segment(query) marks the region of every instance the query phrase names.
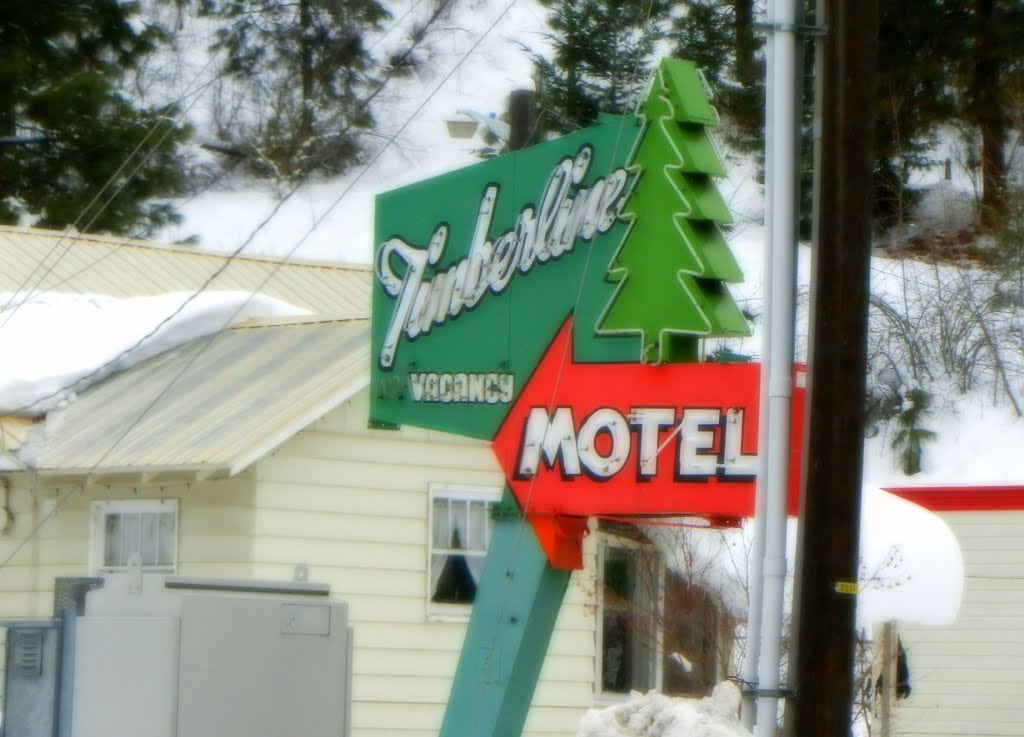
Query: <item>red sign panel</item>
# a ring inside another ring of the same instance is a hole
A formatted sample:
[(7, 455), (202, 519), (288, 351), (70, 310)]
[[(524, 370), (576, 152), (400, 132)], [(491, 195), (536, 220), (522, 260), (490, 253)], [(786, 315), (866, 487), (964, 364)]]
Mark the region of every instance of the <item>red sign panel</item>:
[[(612, 515), (692, 515), (714, 519), (748, 517), (754, 514), (754, 485), (757, 468), (760, 365), (751, 363), (633, 364), (579, 364), (572, 361), (569, 322), (563, 327), (511, 409), (492, 446), (526, 515), (555, 518)], [(789, 499), (791, 513), (796, 514), (800, 463), (804, 389), (798, 388), (794, 394)]]

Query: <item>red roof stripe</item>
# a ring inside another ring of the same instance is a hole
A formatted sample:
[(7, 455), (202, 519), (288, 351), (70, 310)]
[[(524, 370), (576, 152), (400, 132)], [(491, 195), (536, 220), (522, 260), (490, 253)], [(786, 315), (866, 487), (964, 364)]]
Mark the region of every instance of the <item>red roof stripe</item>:
[(921, 506), (933, 512), (992, 511), (1024, 511), (1024, 486), (937, 486), (933, 487), (885, 487), (884, 490)]

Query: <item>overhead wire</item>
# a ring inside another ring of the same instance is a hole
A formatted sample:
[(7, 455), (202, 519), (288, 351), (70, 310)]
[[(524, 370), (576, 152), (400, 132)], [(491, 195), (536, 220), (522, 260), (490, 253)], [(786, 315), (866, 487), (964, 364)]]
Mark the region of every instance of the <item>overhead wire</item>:
[[(126, 176), (121, 176), (159, 128), (169, 120), (166, 116), (159, 116), (139, 142), (83, 209), (72, 225), (58, 238), (17, 289), (13, 291), (0, 311), (3, 320), (0, 324), (0, 329), (11, 319), (21, 306), (35, 294), (35, 290), (51, 272), (81, 236), (72, 234), (78, 231), (83, 219), (113, 183), (121, 177), (120, 183), (83, 228), (87, 231), (154, 154), (158, 148), (184, 119), (199, 100), (201, 94), (212, 84), (213, 79), (195, 91), (189, 91), (191, 87), (211, 65), (215, 57), (211, 55), (206, 64), (198, 71), (181, 96), (167, 107), (173, 107), (189, 97), (193, 97), (192, 101), (173, 121)], [(46, 268), (32, 287), (27, 286), (62, 244), (70, 238), (71, 242), (66, 245), (63, 251)], [(12, 303), (27, 290), (27, 294), (11, 309)]]
[[(219, 330), (203, 339), (204, 343), (156, 396), (146, 405), (138, 416), (126, 427), (87, 472), (79, 486), (70, 488), (63, 496), (58, 496), (53, 508), (37, 523), (0, 564), (1, 572), (25, 546), (67, 502), (79, 488), (85, 490), (96, 470), (133, 429), (140, 423), (215, 340), (226, 331), (241, 312), (269, 281), (291, 258), (299, 247), (351, 190), (356, 182), (352, 182), (334, 201), (330, 208), (323, 214), (273, 267), (260, 283), (224, 322)], [(146, 335), (130, 347), (89, 375), (93, 377), (150, 338), (210, 284), (245, 247), (273, 215), (272, 212), (226, 260), (215, 273), (176, 310)], [(395, 133), (384, 148), (395, 140), (426, 106), (518, 1), (512, 0), (503, 11), (442, 79)], [(23, 411), (47, 399), (51, 399), (67, 389), (67, 387), (31, 403)], [(385, 149), (381, 149), (359, 175), (360, 177), (382, 156)], [(71, 385), (77, 385), (82, 379)]]
[[(158, 127), (158, 121), (88, 204), (68, 231), (52, 245), (49, 250), (19, 287), (11, 293), (6, 304), (0, 310), (0, 329), (13, 317), (19, 307), (35, 295), (35, 285), (26, 293), (25, 286), (70, 235), (71, 241), (36, 281), (36, 287), (52, 272), (74, 244), (85, 236), (81, 233), (71, 234), (71, 230), (77, 231), (81, 220), (115, 179), (120, 175), (128, 164)], [(350, 121), (342, 131), (336, 135), (334, 141), (324, 145), (318, 153), (322, 158), (333, 148), (341, 145), (340, 141), (355, 126), (351, 120), (364, 112), (375, 98), (402, 67), (424, 38), (422, 33), (399, 55), (395, 58), (384, 78), (370, 95), (360, 103)], [(215, 82), (216, 78), (210, 80), (194, 93), (187, 90), (207, 71), (217, 57), (211, 53), (206, 62), (187, 85), (186, 91), (172, 106), (193, 95), (195, 100), (176, 119), (175, 126), (180, 123), (199, 99), (199, 95)], [(103, 205), (83, 229), (88, 230), (96, 220), (151, 156), (173, 129), (172, 126), (166, 132)], [(284, 202), (308, 181), (310, 173), (298, 179), (270, 215), (250, 237), (250, 241), (280, 209)], [(417, 0), (405, 13), (371, 45), (372, 49), (401, 24), (425, 0)], [(426, 23), (427, 27), (443, 15), (453, 0), (441, 0)], [(114, 253), (109, 252), (61, 280), (58, 284), (64, 284)], [(191, 201), (210, 188), (220, 178), (215, 178), (199, 192), (186, 199), (184, 203)], [(119, 246), (129, 242), (142, 234), (140, 230), (133, 236), (127, 236)], [(13, 301), (22, 297), (13, 310), (9, 309)], [(180, 209), (184, 204), (179, 204), (176, 209)]]
[[(83, 490), (96, 470), (109, 455), (158, 403), (166, 393), (183, 375), (216, 338), (224, 332), (225, 327), (213, 335), (208, 337), (202, 348), (194, 354), (182, 369), (168, 384), (143, 410), (135, 420), (121, 433), (98, 461), (93, 465), (82, 484)], [(383, 153), (383, 148), (317, 220), (314, 224), (293, 246), (284, 258), (265, 278), (259, 287), (249, 296), (250, 300), (290, 258), (299, 247), (322, 222)], [(135, 348), (163, 326), (200, 293), (205, 290), (216, 276), (220, 274), (251, 242), (255, 236), (276, 214), (284, 203), (283, 199), (266, 218), (262, 221), (241, 246), (234, 251), (217, 271), (174, 313), (163, 321), (148, 335), (135, 344), (129, 351)], [(50, 512), (41, 520), (37, 526), (0, 565), (1, 571), (14, 557), (71, 496), (77, 488), (69, 491), (65, 497), (59, 499)], [(444, 84), (505, 16), (515, 4), (516, 0), (512, 0), (498, 17), (440, 84)], [(399, 128), (391, 139), (391, 143), (406, 128), (414, 117), (419, 114), (437, 90), (421, 104), (406, 123)], [(563, 354), (554, 392), (552, 398), (553, 402), (569, 356)], [(521, 545), (524, 528), (521, 526), (515, 556), (517, 559), (521, 554)], [(583, 280), (581, 280), (575, 300), (576, 308), (582, 296)], [(588, 272), (590, 253), (588, 249), (583, 272)], [(530, 492), (531, 497), (532, 495), (535, 478), (531, 481)], [(247, 301), (236, 310), (235, 315), (243, 308)], [(294, 188), (285, 199), (294, 194)], [(528, 524), (524, 518), (520, 525)], [(525, 506), (529, 507), (529, 496)], [(648, 7), (648, 11), (653, 5), (653, 1)], [(225, 326), (232, 322), (229, 318)], [(639, 60), (635, 71), (639, 68)]]
[[(135, 342), (87, 374), (35, 400), (12, 411), (11, 414), (23, 414), (80, 386), (85, 385), (106, 372), (126, 355), (134, 351), (150, 339), (179, 314), (213, 283), (234, 262), (299, 190), (306, 181), (304, 177), (287, 192), (249, 234), (205, 280), (193, 293), (154, 327)], [(513, 0), (444, 77), (384, 145), (378, 149), (373, 157), (347, 185), (341, 193), (319, 217), (270, 272), (271, 277), (292, 257), (298, 249), (372, 167), (389, 147), (404, 131), (477, 48), (511, 8), (515, 4)], [(366, 108), (371, 100), (381, 92), (393, 75), (387, 76), (362, 105), (362, 109)], [(452, 0), (443, 0), (433, 17), (437, 17)], [(404, 56), (412, 54), (419, 40), (406, 50)], [(266, 278), (261, 284), (260, 289), (268, 282)], [(108, 257), (109, 252), (95, 262)], [(81, 270), (90, 268), (92, 263)]]

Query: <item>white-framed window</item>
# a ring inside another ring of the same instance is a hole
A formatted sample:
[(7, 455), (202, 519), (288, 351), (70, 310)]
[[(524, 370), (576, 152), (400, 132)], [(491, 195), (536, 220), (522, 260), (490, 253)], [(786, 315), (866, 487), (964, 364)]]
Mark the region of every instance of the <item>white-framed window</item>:
[(667, 568), (664, 559), (642, 535), (627, 531), (622, 535), (603, 533), (598, 548), (597, 565), (598, 603), (595, 683), (598, 699), (613, 700), (634, 690), (643, 692), (654, 688), (671, 695), (704, 696), (725, 677), (729, 666), (735, 620), (725, 609), (718, 597), (700, 581), (696, 581)]
[(663, 634), (664, 650), (662, 684), (661, 689), (664, 693), (673, 695), (702, 696), (709, 695), (713, 687), (728, 676), (734, 643), (733, 635), (737, 622), (728, 612), (718, 597), (706, 587), (671, 572), (666, 575), (665, 604), (666, 619)]
[(178, 499), (122, 499), (94, 501), (91, 508), (91, 569), (93, 573), (112, 573), (129, 570), (138, 565), (145, 572), (172, 573), (176, 572), (178, 524)]
[(427, 618), (441, 620), (460, 620), (468, 617), (480, 578), (493, 527), (492, 508), (499, 501), (501, 493), (500, 489), (443, 485), (431, 485), (429, 492), (428, 524), (429, 538), (427, 597)]
[(661, 688), (661, 630), (663, 623), (663, 597), (664, 567), (659, 556), (650, 547), (625, 540), (608, 538), (598, 546), (597, 690), (600, 696), (626, 695), (635, 690), (642, 692)]

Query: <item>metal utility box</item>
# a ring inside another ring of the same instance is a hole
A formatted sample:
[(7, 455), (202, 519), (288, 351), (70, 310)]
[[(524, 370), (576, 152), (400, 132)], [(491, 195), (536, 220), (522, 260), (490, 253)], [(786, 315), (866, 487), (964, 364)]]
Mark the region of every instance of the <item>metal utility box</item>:
[(5, 679), (3, 728), (0, 733), (12, 737), (51, 737), (55, 735), (61, 653), (60, 628), (57, 619), (43, 622), (8, 623), (5, 665)]
[(352, 638), (345, 603), (329, 600), (327, 587), (313, 584), (228, 581), (129, 574), (107, 577), (104, 586), (87, 594), (84, 614), (75, 620), (71, 737), (109, 737), (116, 734), (137, 737), (277, 737), (294, 733), (309, 737), (348, 737)]
[(193, 737), (311, 735), (342, 735), (347, 713), (349, 645), (345, 606), (326, 601), (318, 602), (278, 596), (218, 596), (193, 594), (183, 596), (180, 666), (178, 682), (178, 735)]

